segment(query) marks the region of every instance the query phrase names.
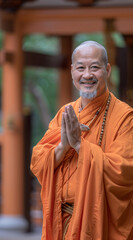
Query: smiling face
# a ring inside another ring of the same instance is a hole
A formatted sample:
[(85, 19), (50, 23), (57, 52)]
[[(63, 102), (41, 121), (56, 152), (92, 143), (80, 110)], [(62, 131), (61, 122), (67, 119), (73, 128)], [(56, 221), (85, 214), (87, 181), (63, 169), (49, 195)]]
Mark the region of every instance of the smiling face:
[(110, 64), (105, 64), (103, 56), (103, 49), (94, 45), (83, 45), (79, 47), (74, 55), (73, 59), (73, 63), (71, 66), (71, 72), (73, 81), (76, 88), (80, 91), (80, 96), (81, 94), (82, 98), (91, 99), (95, 97), (97, 97), (101, 95), (106, 91), (107, 87), (107, 79), (110, 75), (111, 69)]

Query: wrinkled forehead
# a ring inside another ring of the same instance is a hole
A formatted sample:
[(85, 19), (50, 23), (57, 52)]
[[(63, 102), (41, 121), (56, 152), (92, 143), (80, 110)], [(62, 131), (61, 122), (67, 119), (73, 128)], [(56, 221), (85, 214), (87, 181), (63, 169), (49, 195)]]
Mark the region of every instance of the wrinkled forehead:
[(86, 44), (85, 45), (81, 45), (75, 49), (75, 51), (73, 53), (72, 59), (72, 63), (74, 64), (78, 61), (82, 59), (86, 60), (90, 60), (90, 61), (92, 60), (99, 61), (104, 63), (105, 62), (104, 53), (103, 49), (100, 47), (96, 45)]
[(102, 49), (96, 46), (92, 45), (82, 45), (84, 46), (79, 46), (79, 49), (78, 47), (74, 55), (74, 60), (78, 58), (87, 58), (85, 59), (89, 58), (87, 59), (92, 58), (98, 59), (100, 58), (101, 60), (102, 56)]

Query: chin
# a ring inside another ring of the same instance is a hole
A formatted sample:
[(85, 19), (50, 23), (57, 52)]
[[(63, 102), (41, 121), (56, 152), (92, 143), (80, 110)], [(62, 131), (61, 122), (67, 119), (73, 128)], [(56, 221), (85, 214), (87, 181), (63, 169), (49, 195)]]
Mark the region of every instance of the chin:
[(97, 90), (96, 90), (92, 92), (88, 92), (80, 91), (80, 96), (84, 98), (91, 99), (95, 98), (97, 95)]

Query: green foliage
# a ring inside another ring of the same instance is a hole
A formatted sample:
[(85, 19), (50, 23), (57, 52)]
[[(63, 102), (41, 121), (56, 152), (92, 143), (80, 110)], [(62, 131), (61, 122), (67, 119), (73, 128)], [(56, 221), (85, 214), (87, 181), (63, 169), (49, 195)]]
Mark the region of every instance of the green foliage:
[(47, 103), (51, 118), (52, 119), (56, 113), (56, 105), (57, 95), (58, 75), (57, 70), (53, 69), (41, 69), (26, 68), (24, 72), (25, 85), (24, 92), (24, 104), (25, 106), (29, 106), (32, 111), (33, 115), (32, 128), (32, 145), (35, 145), (43, 135), (45, 133), (46, 129), (44, 129), (40, 115), (39, 109), (35, 98), (34, 97), (29, 91), (28, 87), (30, 83), (31, 80), (34, 85), (40, 86), (39, 87), (41, 88), (43, 97), (44, 97), (44, 101)]
[[(44, 94), (44, 99), (46, 99), (48, 104), (49, 109), (51, 113), (51, 117), (53, 117), (55, 115), (56, 111), (56, 104), (57, 94), (58, 76), (58, 71), (54, 69), (45, 69), (45, 70), (41, 68), (37, 69), (31, 68), (26, 68), (24, 72), (25, 85), (24, 98), (24, 104), (27, 105), (31, 105), (32, 108), (33, 102), (33, 95), (32, 97), (30, 93), (29, 95), (28, 86), (29, 82), (31, 81), (36, 85), (40, 86), (42, 90), (43, 96)], [(32, 98), (32, 102), (31, 100)]]
[(121, 47), (125, 47), (126, 45), (125, 41), (123, 37), (120, 33), (116, 32), (114, 32), (113, 34), (112, 32), (112, 37), (114, 41), (116, 46)]
[[(75, 47), (84, 41), (89, 41), (89, 40), (98, 42), (99, 43), (103, 45), (104, 47), (105, 45), (105, 38), (103, 33), (99, 32), (95, 33), (89, 34), (79, 34), (75, 36), (74, 41), (74, 47)], [(123, 37), (120, 33), (117, 32), (113, 32), (111, 35), (111, 36), (114, 41), (116, 46), (123, 47), (126, 45)]]
[(81, 43), (85, 41), (91, 41), (89, 40), (94, 41), (96, 41), (101, 44), (104, 45), (104, 37), (103, 33), (97, 32), (99, 33), (87, 34), (79, 34), (75, 35), (74, 40), (74, 48), (80, 44)]
[[(28, 87), (30, 83), (30, 81), (32, 81), (34, 85), (38, 86), (41, 88), (45, 103), (47, 103), (49, 110), (51, 118), (52, 119), (56, 113), (57, 104), (57, 100), (58, 76), (58, 70), (56, 69), (40, 68), (26, 68), (24, 71), (24, 104), (25, 106), (29, 106), (32, 110), (33, 115), (32, 120), (32, 146), (36, 144), (42, 137), (44, 134), (46, 130), (43, 125), (41, 119), (39, 109), (36, 100), (29, 90)], [(25, 37), (23, 43), (23, 49), (27, 51), (34, 51), (47, 54), (57, 54), (59, 51), (59, 41), (57, 38), (53, 37), (47, 37), (43, 35), (30, 35)]]
[(23, 50), (32, 51), (36, 51), (41, 53), (50, 54), (54, 54), (58, 53), (59, 47), (59, 42), (58, 38), (54, 37), (48, 37), (44, 35), (37, 34), (35, 35), (28, 35), (24, 37), (23, 46)]
[(111, 76), (111, 80), (112, 84), (116, 87), (115, 88), (112, 92), (113, 92), (115, 96), (119, 98), (119, 89), (120, 75), (119, 70), (117, 66), (112, 66), (111, 73), (112, 71)]

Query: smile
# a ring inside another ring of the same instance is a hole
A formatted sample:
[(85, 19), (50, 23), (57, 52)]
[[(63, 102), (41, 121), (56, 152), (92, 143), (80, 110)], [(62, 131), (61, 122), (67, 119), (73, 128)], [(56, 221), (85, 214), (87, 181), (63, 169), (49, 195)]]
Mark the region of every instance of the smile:
[(83, 85), (87, 85), (89, 86), (92, 85), (90, 86), (97, 84), (98, 81), (96, 80), (91, 80), (87, 81), (81, 80), (78, 82)]

